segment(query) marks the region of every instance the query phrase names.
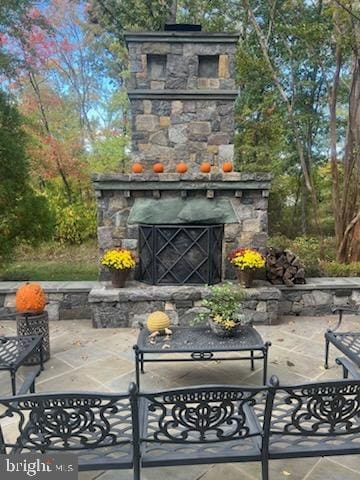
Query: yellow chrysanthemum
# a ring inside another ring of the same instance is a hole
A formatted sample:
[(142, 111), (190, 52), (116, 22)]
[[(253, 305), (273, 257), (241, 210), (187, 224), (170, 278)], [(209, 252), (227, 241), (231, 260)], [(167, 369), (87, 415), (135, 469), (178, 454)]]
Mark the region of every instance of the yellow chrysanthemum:
[(130, 250), (124, 249), (113, 249), (115, 250), (110, 250), (105, 253), (101, 260), (101, 264), (109, 268), (119, 270), (123, 270), (130, 269), (134, 268), (136, 264), (136, 260), (133, 254)]
[(245, 249), (241, 249), (232, 256), (231, 257), (230, 261), (233, 265), (242, 270), (249, 269), (257, 269), (265, 267), (265, 258), (258, 251), (251, 249), (243, 248)]

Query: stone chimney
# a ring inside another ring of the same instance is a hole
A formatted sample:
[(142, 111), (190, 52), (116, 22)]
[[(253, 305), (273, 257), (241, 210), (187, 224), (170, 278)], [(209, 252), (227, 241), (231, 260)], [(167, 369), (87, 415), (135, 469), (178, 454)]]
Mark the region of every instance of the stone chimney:
[(200, 26), (169, 25), (165, 32), (132, 32), (125, 35), (129, 52), (130, 68), (130, 76), (128, 88), (132, 117), (132, 161), (141, 163), (150, 169), (155, 162), (163, 162), (166, 172), (174, 172), (176, 163), (187, 162), (190, 171), (196, 172), (202, 162), (208, 162), (215, 166), (220, 166), (224, 161), (233, 161), (234, 147), (233, 141), (234, 127), (234, 103), (237, 93), (235, 86), (235, 53), (238, 34), (202, 32)]

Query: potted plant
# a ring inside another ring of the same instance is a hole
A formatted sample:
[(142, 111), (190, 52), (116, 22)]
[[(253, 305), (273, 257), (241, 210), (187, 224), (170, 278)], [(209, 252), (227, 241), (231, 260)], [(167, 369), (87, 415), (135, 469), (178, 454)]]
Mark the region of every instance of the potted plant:
[[(18, 288), (16, 294), (16, 301), (15, 305), (17, 314), (17, 336), (28, 336), (39, 335), (43, 336), (42, 345), (43, 361), (47, 361), (50, 357), (49, 321), (48, 317), (48, 313), (44, 310), (46, 305), (46, 296), (44, 291), (40, 285), (36, 283), (27, 283)], [(24, 362), (24, 365), (34, 365), (40, 363), (40, 357), (39, 353), (35, 353)]]
[(265, 259), (263, 255), (255, 249), (249, 248), (239, 248), (230, 252), (228, 259), (235, 268), (237, 276), (241, 286), (247, 288), (251, 287), (255, 275), (255, 271), (264, 267), (265, 265)]
[(202, 301), (203, 312), (199, 313), (195, 320), (195, 324), (201, 323), (207, 321), (212, 331), (217, 335), (223, 337), (231, 337), (241, 334), (241, 327), (249, 323), (242, 309), (242, 305), (245, 298), (244, 292), (238, 286), (227, 283), (223, 284), (209, 287), (210, 293), (208, 297)]
[(136, 259), (135, 255), (131, 251), (127, 249), (123, 249), (119, 248), (106, 251), (101, 260), (101, 264), (109, 268), (111, 273), (111, 277), (112, 285), (116, 288), (122, 288), (124, 287), (130, 271), (131, 269), (135, 268), (136, 264)]

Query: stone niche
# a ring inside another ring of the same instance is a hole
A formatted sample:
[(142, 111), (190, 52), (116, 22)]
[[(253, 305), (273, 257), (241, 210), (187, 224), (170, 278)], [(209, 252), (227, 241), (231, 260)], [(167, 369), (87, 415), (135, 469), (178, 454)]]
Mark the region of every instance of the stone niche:
[(177, 31), (173, 32), (149, 32), (127, 33), (125, 37), (129, 51), (130, 73), (128, 88), (132, 117), (132, 159), (150, 167), (155, 161), (164, 163), (168, 171), (174, 171), (176, 163), (187, 162), (190, 171), (198, 171), (199, 164), (206, 162), (219, 167), (224, 161), (233, 161), (234, 149), (233, 139), (234, 129), (234, 101), (237, 95), (235, 87), (235, 53), (238, 35), (232, 34)]

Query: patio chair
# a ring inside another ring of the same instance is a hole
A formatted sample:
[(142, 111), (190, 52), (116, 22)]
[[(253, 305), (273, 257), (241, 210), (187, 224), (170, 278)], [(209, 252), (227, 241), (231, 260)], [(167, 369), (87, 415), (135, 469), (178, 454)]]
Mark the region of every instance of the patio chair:
[(332, 329), (328, 329), (325, 335), (325, 362), (324, 367), (328, 370), (329, 346), (332, 344), (357, 365), (360, 367), (360, 331), (352, 332), (338, 332), (338, 330), (341, 326), (344, 312), (356, 314), (357, 312), (350, 307), (343, 306), (341, 307), (334, 307), (332, 310), (333, 314), (338, 312), (339, 316), (336, 326)]

